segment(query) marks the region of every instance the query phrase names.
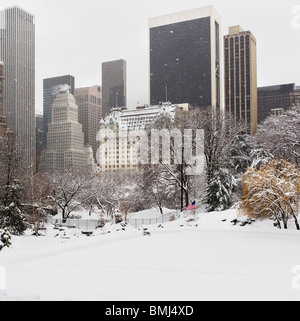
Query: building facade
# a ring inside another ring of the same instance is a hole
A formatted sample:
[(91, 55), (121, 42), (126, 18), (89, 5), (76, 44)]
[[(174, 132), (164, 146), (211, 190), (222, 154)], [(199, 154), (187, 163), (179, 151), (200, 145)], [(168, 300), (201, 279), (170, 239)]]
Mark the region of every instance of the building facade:
[(118, 108), (113, 109), (110, 115), (100, 122), (100, 131), (98, 137), (100, 145), (97, 156), (101, 172), (109, 171), (134, 170), (138, 168), (138, 151), (135, 147), (139, 140), (138, 134), (142, 131), (151, 129), (158, 118), (162, 117), (166, 117), (172, 122), (174, 122), (176, 109), (179, 108), (184, 110), (188, 110), (188, 105), (178, 106), (180, 105), (172, 105), (169, 103), (165, 103), (157, 106), (147, 106), (139, 107), (135, 110), (130, 110)]
[(6, 131), (6, 118), (4, 112), (4, 87), (5, 83), (4, 72), (4, 64), (0, 62), (0, 135), (4, 132)]
[(68, 90), (73, 96), (75, 93), (75, 78), (69, 74), (64, 76), (54, 77), (52, 78), (44, 79), (43, 84), (43, 104), (44, 126), (44, 141), (43, 143), (45, 148), (47, 145), (47, 140), (48, 126), (52, 121), (52, 106), (55, 99), (61, 90)]
[(78, 121), (78, 107), (76, 104), (74, 96), (68, 92), (60, 92), (54, 101), (52, 108), (52, 122), (48, 125), (47, 144), (47, 148), (42, 151), (40, 162), (39, 171), (48, 171), (62, 170), (73, 167), (95, 170), (95, 166), (92, 148), (84, 145), (84, 135), (82, 131), (82, 126)]
[(300, 106), (300, 90), (295, 87), (297, 86), (293, 83), (289, 84), (284, 84), (272, 86), (260, 87), (258, 89), (258, 122), (261, 123), (267, 118), (272, 115), (277, 113), (275, 112), (280, 109), (282, 114), (284, 110), (285, 111), (294, 106)]
[(78, 122), (82, 125), (84, 136), (84, 144), (92, 146), (94, 158), (96, 161), (96, 154), (99, 147), (99, 143), (96, 139), (99, 128), (99, 124), (102, 118), (102, 88), (97, 85), (95, 86), (75, 89), (75, 98), (79, 113), (79, 117)]
[(111, 119), (107, 125), (103, 120), (100, 123), (100, 131), (98, 137), (100, 146), (97, 153), (97, 157), (101, 172), (114, 171), (124, 171), (137, 169), (138, 165), (137, 160), (137, 153), (134, 147), (137, 142), (136, 138), (128, 138), (128, 132), (120, 130), (118, 124)]
[(150, 105), (156, 105), (165, 101), (171, 101), (176, 104), (184, 103), (188, 103), (194, 107), (198, 107), (202, 108), (211, 107), (219, 109), (222, 108), (221, 74), (221, 17), (212, 6), (149, 19), (150, 39)]
[(106, 62), (102, 64), (102, 77), (103, 97), (102, 108), (103, 112), (103, 117), (107, 116), (113, 108), (120, 107), (127, 107), (127, 65), (126, 61), (122, 60), (118, 60), (116, 61)]
[(149, 129), (153, 126), (156, 120), (160, 117), (166, 116), (173, 122), (175, 119), (175, 112), (177, 108), (188, 110), (188, 105), (173, 105), (170, 103), (163, 103), (162, 105), (152, 106), (142, 106), (135, 109), (130, 109), (114, 108), (110, 114), (104, 120), (107, 126), (111, 120), (123, 131), (127, 131), (129, 132), (142, 130)]
[(20, 7), (14, 6), (15, 7), (7, 8), (0, 12), (0, 59), (4, 64), (4, 75), (5, 79), (4, 94), (4, 109), (6, 118), (7, 126), (15, 135), (18, 148), (18, 153), (22, 158), (22, 162), (31, 163), (35, 162), (36, 143), (35, 134), (36, 136), (35, 125), (35, 17)]
[(257, 115), (258, 111), (257, 100), (257, 57), (256, 40), (250, 31), (245, 31), (239, 26), (229, 27), (229, 34), (224, 37), (224, 43), (225, 83), (225, 110), (233, 115), (235, 120), (244, 122), (251, 134), (255, 134), (257, 130)]

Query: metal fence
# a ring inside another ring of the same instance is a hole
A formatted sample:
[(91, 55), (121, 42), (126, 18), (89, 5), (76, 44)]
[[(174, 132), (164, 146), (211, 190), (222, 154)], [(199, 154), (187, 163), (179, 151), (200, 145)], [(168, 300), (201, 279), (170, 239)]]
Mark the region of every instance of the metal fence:
[(97, 220), (91, 220), (73, 219), (69, 219), (65, 222), (64, 223), (62, 219), (55, 219), (51, 218), (50, 221), (47, 222), (54, 225), (56, 224), (59, 226), (70, 228), (74, 228), (79, 229), (84, 232), (87, 232), (96, 230), (99, 223), (99, 221)]
[[(54, 225), (56, 224), (59, 226), (70, 228), (74, 228), (79, 229), (84, 232), (88, 232), (95, 231), (99, 224), (99, 220), (91, 220), (73, 219), (69, 219), (65, 222), (61, 219), (50, 218), (47, 222)], [(180, 215), (180, 211), (175, 211), (162, 215), (156, 218), (151, 218), (147, 219), (141, 218), (138, 219), (132, 218), (127, 219), (127, 223), (136, 228), (139, 228), (140, 226), (149, 225), (162, 224), (168, 222), (172, 220), (177, 220)]]
[(137, 228), (141, 226), (148, 225), (162, 224), (168, 222), (172, 220), (177, 220), (180, 216), (180, 212), (178, 211), (174, 211), (166, 214), (164, 214), (156, 218), (151, 218), (147, 219), (141, 218), (137, 219), (133, 218), (129, 218), (127, 221), (129, 224)]

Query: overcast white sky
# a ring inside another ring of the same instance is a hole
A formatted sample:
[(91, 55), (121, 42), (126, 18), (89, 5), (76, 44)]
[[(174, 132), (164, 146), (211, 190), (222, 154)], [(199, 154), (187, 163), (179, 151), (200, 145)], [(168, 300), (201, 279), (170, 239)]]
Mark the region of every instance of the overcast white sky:
[(36, 16), (36, 111), (42, 111), (42, 81), (46, 78), (70, 74), (76, 77), (76, 87), (91, 86), (97, 84), (101, 85), (101, 66), (102, 62), (124, 58), (127, 62), (128, 86), (128, 107), (133, 108), (139, 103), (148, 103), (149, 64), (148, 59), (148, 18), (209, 5), (213, 5), (222, 17), (222, 32), (224, 36), (228, 31), (228, 26), (240, 24), (244, 30), (251, 30), (257, 39), (258, 51), (258, 85), (263, 86), (294, 82), (300, 86), (300, 9), (299, 15), (293, 14), (293, 8), (300, 7), (300, 0), (199, 0), (112, 0), (108, 1), (90, 0), (0, 0), (0, 7), (19, 5)]

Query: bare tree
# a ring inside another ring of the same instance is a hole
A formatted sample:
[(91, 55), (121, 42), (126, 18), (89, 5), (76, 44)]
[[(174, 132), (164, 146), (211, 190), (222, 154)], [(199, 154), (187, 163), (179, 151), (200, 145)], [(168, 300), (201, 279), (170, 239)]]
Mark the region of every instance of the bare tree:
[[(243, 144), (242, 140), (243, 138), (245, 143), (248, 139), (247, 130), (245, 124), (237, 122), (227, 113), (217, 113), (211, 108), (204, 109), (198, 108), (189, 112), (177, 110), (174, 124), (163, 119), (158, 119), (154, 127), (159, 129), (162, 137), (162, 141), (169, 139), (170, 144), (169, 149), (171, 151), (170, 162), (164, 162), (162, 155), (164, 151), (163, 143), (160, 144), (160, 164), (164, 170), (160, 172), (160, 176), (170, 183), (176, 184), (180, 190), (180, 201), (182, 209), (188, 206), (192, 198), (199, 197), (201, 187), (198, 183), (203, 180), (203, 176), (206, 175), (206, 183), (207, 189), (206, 194), (211, 196), (204, 199), (207, 204), (209, 209), (213, 209), (211, 202), (212, 198), (216, 204), (216, 209), (221, 207), (217, 204), (219, 191), (215, 187), (215, 182), (221, 182), (224, 178), (223, 186), (227, 185), (233, 188), (234, 184), (226, 184), (230, 182), (234, 182), (233, 177), (237, 170), (241, 171), (246, 169), (251, 162), (249, 157), (251, 149), (250, 143), (242, 152), (246, 154), (239, 153), (239, 147)], [(200, 130), (204, 130), (204, 136), (200, 141), (204, 143), (205, 173), (202, 175), (189, 175), (191, 169), (193, 165), (184, 157), (189, 150), (195, 158), (197, 155), (197, 146), (199, 146), (199, 137), (195, 134)], [(180, 132), (181, 141), (172, 136), (172, 139), (163, 137), (164, 129), (171, 131), (176, 130)], [(219, 175), (221, 167), (223, 174), (228, 172), (228, 175)], [(227, 201), (224, 203), (231, 204), (228, 200), (228, 195), (224, 195)], [(193, 133), (192, 138), (189, 137), (189, 133)], [(220, 201), (224, 198), (219, 197)]]
[(47, 214), (44, 209), (45, 207), (53, 205), (53, 201), (51, 197), (52, 190), (50, 181), (48, 176), (44, 173), (39, 173), (31, 176), (31, 196), (33, 212), (32, 218), (33, 222), (34, 236), (39, 236), (42, 225), (46, 221)]
[[(78, 168), (71, 168), (64, 171), (53, 172), (49, 175), (52, 186), (52, 197), (57, 206), (62, 210), (62, 215), (64, 222), (69, 218), (70, 214), (76, 210), (90, 198), (93, 192), (91, 189), (92, 175), (90, 171)], [(90, 189), (91, 193), (82, 193), (85, 191), (89, 191)]]
[(177, 184), (175, 182), (169, 175), (169, 171), (165, 169), (165, 167), (161, 165), (156, 165), (148, 166), (150, 165), (145, 165), (140, 167), (141, 173), (140, 182), (140, 186), (139, 190), (142, 194), (141, 198), (142, 197), (149, 207), (157, 207), (162, 215), (163, 213), (163, 207), (167, 207), (174, 206), (174, 201), (176, 201), (176, 195), (178, 192)]
[(272, 153), (276, 159), (284, 159), (299, 165), (300, 163), (300, 106), (293, 106), (290, 110), (286, 111), (283, 115), (279, 116), (271, 116), (265, 120), (265, 122), (259, 126), (259, 128), (255, 138), (257, 144), (270, 151), (271, 155)]
[(112, 172), (103, 173), (98, 176), (95, 181), (95, 187), (97, 191), (96, 196), (97, 200), (97, 204), (101, 209), (107, 216), (111, 217), (112, 221), (114, 220), (114, 215), (116, 211), (120, 211), (124, 215), (126, 221), (127, 215), (131, 212), (135, 212), (144, 209), (145, 202), (142, 198), (141, 193), (139, 182), (140, 178), (139, 179), (140, 172), (128, 172), (130, 171), (123, 172), (121, 171), (116, 173)]
[(7, 186), (11, 185), (14, 179), (18, 178), (19, 170), (20, 157), (17, 152), (17, 148), (15, 136), (13, 132), (8, 131), (2, 135), (0, 139), (0, 151), (1, 149), (0, 158), (0, 177), (1, 187)]
[[(155, 178), (156, 186), (153, 187), (158, 205), (165, 196), (163, 196), (163, 189), (169, 193), (169, 189), (166, 189), (166, 186), (174, 186), (174, 195), (177, 191), (177, 186), (180, 191), (180, 201), (181, 209), (183, 209), (189, 205), (192, 192), (193, 180), (189, 173), (192, 166), (184, 156), (189, 148), (192, 152), (195, 152), (196, 146), (195, 136), (193, 136), (190, 142), (191, 146), (187, 146), (186, 129), (200, 129), (196, 126), (192, 126), (192, 112), (185, 112), (177, 110), (174, 124), (169, 119), (165, 117), (157, 119), (153, 129), (159, 130), (159, 138), (158, 136), (153, 139), (153, 131), (149, 141), (157, 147), (157, 155), (154, 163), (153, 159), (149, 159), (152, 169), (152, 178)], [(160, 193), (160, 189), (162, 189), (162, 194)], [(155, 166), (159, 164), (161, 166)]]

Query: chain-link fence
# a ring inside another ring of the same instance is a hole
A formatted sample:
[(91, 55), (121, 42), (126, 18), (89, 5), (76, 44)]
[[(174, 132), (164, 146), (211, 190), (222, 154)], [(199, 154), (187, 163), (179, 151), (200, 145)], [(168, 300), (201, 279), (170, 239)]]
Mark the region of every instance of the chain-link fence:
[[(51, 224), (69, 228), (75, 228), (85, 232), (95, 231), (99, 226), (99, 220), (94, 220), (74, 219), (70, 219), (63, 221), (62, 219), (50, 218), (47, 222)], [(126, 220), (128, 224), (138, 229), (140, 226), (149, 225), (161, 224), (172, 221), (177, 220), (180, 216), (180, 211), (172, 211), (172, 212), (165, 214), (155, 218), (129, 218)]]

